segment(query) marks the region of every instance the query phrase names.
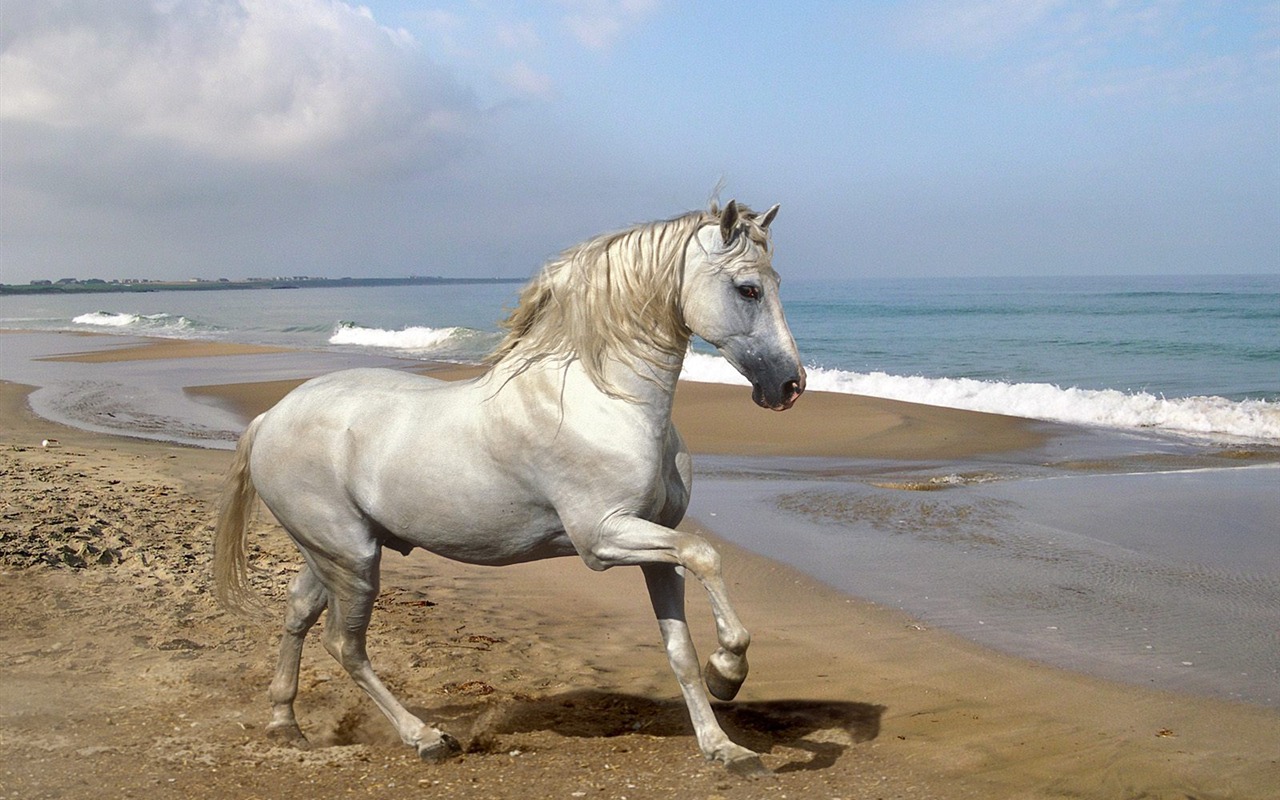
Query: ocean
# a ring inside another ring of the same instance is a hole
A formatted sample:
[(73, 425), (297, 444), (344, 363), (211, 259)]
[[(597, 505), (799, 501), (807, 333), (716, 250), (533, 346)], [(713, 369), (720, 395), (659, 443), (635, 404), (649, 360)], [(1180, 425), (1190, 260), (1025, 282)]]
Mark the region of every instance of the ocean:
[[(1048, 449), (955, 462), (903, 463), (699, 456), (690, 516), (755, 552), (789, 563), (844, 591), (905, 612), (921, 625), (945, 628), (986, 646), (1118, 681), (1280, 708), (1280, 276), (785, 281), (782, 298), (814, 390), (848, 392), (1062, 423)], [(301, 377), (350, 366), (402, 363), (406, 359), (475, 363), (498, 342), (504, 309), (514, 304), (519, 284), (460, 285), (83, 295), (0, 296), (0, 328), (30, 333), (0, 336), (0, 379), (44, 387), (30, 397), (37, 414), (81, 427), (230, 448), (246, 420), (188, 396), (185, 386)], [(136, 343), (140, 336), (287, 346), (294, 353), (98, 364), (38, 360), (41, 356)], [(686, 380), (740, 382), (738, 375), (703, 344), (696, 344), (684, 367)]]
[[(784, 305), (815, 390), (845, 392), (1069, 423), (1243, 440), (1280, 441), (1280, 275), (1198, 277), (1113, 277), (788, 281), (783, 288)], [(0, 328), (206, 339), (461, 362), (477, 362), (499, 340), (499, 321), (516, 299), (518, 283), (392, 287), (0, 297)], [(685, 379), (735, 382), (736, 372), (699, 345), (686, 365)]]

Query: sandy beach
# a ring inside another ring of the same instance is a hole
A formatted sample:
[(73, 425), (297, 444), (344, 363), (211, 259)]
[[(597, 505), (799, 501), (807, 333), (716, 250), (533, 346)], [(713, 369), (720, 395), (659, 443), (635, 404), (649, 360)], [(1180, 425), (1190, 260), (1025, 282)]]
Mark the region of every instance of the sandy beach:
[[(636, 569), (593, 573), (574, 558), (499, 569), (467, 567), (421, 553), (388, 555), (369, 642), (375, 667), (407, 704), (458, 737), (467, 753), (442, 765), (421, 764), (312, 636), (303, 660), (299, 717), (316, 746), (302, 752), (265, 739), (266, 691), (275, 659), (277, 623), (228, 615), (212, 601), (208, 569), (213, 510), (231, 453), (81, 431), (34, 417), (26, 402), (31, 388), (6, 382), (0, 395), (0, 734), (7, 756), (0, 768), (0, 795), (19, 797), (269, 797), (650, 798), (1270, 798), (1280, 784), (1280, 714), (1276, 710), (1119, 685), (995, 653), (891, 610), (840, 593), (792, 569), (734, 546), (690, 520), (721, 545), (732, 596), (753, 637), (752, 672), (737, 701), (718, 706), (727, 731), (763, 756), (776, 778), (746, 782), (699, 756)], [(809, 394), (786, 415), (755, 410), (741, 388), (687, 383), (677, 397), (676, 421), (695, 453), (913, 459), (952, 459), (1038, 447), (1045, 439), (1042, 426), (1008, 418), (841, 395)], [(277, 607), (298, 560), (282, 531), (263, 513), (253, 535), (256, 586)], [(192, 385), (187, 391), (246, 416), (272, 405), (296, 380)], [(109, 361), (234, 356), (220, 345), (160, 342), (83, 356)], [(711, 618), (700, 588), (690, 585), (689, 615), (702, 654), (710, 652)], [(465, 368), (433, 373), (464, 378)]]

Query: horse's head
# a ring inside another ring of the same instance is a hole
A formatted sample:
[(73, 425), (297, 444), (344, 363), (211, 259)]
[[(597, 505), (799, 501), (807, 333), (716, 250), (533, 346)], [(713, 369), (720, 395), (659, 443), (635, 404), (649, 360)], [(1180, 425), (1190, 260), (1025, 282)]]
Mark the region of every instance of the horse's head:
[(760, 406), (780, 411), (790, 408), (805, 389), (806, 374), (785, 318), (779, 296), (779, 277), (772, 267), (768, 228), (778, 209), (777, 204), (761, 215), (730, 201), (715, 220), (699, 229), (690, 242), (686, 255), (682, 302), (684, 321), (693, 332), (710, 343), (753, 385), (753, 400)]

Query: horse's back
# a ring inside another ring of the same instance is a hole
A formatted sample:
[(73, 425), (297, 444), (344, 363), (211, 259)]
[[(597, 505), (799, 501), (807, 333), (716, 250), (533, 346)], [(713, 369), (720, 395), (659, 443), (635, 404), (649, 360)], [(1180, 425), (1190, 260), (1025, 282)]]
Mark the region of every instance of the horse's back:
[(432, 397), (456, 388), (459, 384), (395, 370), (378, 368), (362, 368), (334, 372), (311, 379), (291, 391), (264, 415), (263, 424), (272, 427), (292, 427), (337, 424), (349, 425), (352, 421), (417, 403), (437, 404)]
[(319, 404), (323, 406), (335, 401), (368, 400), (385, 393), (391, 393), (402, 398), (407, 391), (412, 393), (437, 391), (453, 384), (448, 382), (408, 372), (384, 368), (358, 368), (333, 372), (310, 379), (290, 392), (267, 413), (285, 411), (291, 408)]
[(382, 441), (402, 438), (405, 428), (447, 424), (448, 408), (459, 404), (449, 396), (464, 388), (459, 384), (389, 369), (352, 369), (320, 376), (300, 385), (262, 415), (257, 427), (252, 455), (254, 480), (264, 498), (308, 485), (338, 491), (349, 479), (354, 461), (364, 450), (382, 448)]

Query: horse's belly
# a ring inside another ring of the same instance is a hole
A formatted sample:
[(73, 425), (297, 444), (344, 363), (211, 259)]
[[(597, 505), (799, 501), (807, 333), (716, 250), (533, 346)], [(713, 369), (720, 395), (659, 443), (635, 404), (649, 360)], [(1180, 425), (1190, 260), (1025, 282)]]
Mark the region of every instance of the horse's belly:
[(554, 510), (526, 502), (488, 498), (480, 502), (454, 505), (452, 509), (382, 526), (402, 541), (451, 559), (474, 564), (497, 566), (577, 554)]
[(440, 556), (467, 563), (495, 567), (564, 556), (575, 556), (577, 551), (563, 529), (523, 530), (511, 529), (476, 531), (407, 531), (402, 534), (397, 534), (397, 538)]
[(569, 538), (561, 531), (553, 535), (485, 542), (469, 541), (456, 543), (433, 538), (420, 546), (430, 552), (460, 562), (488, 566), (502, 566), (559, 557), (574, 556), (578, 554)]

